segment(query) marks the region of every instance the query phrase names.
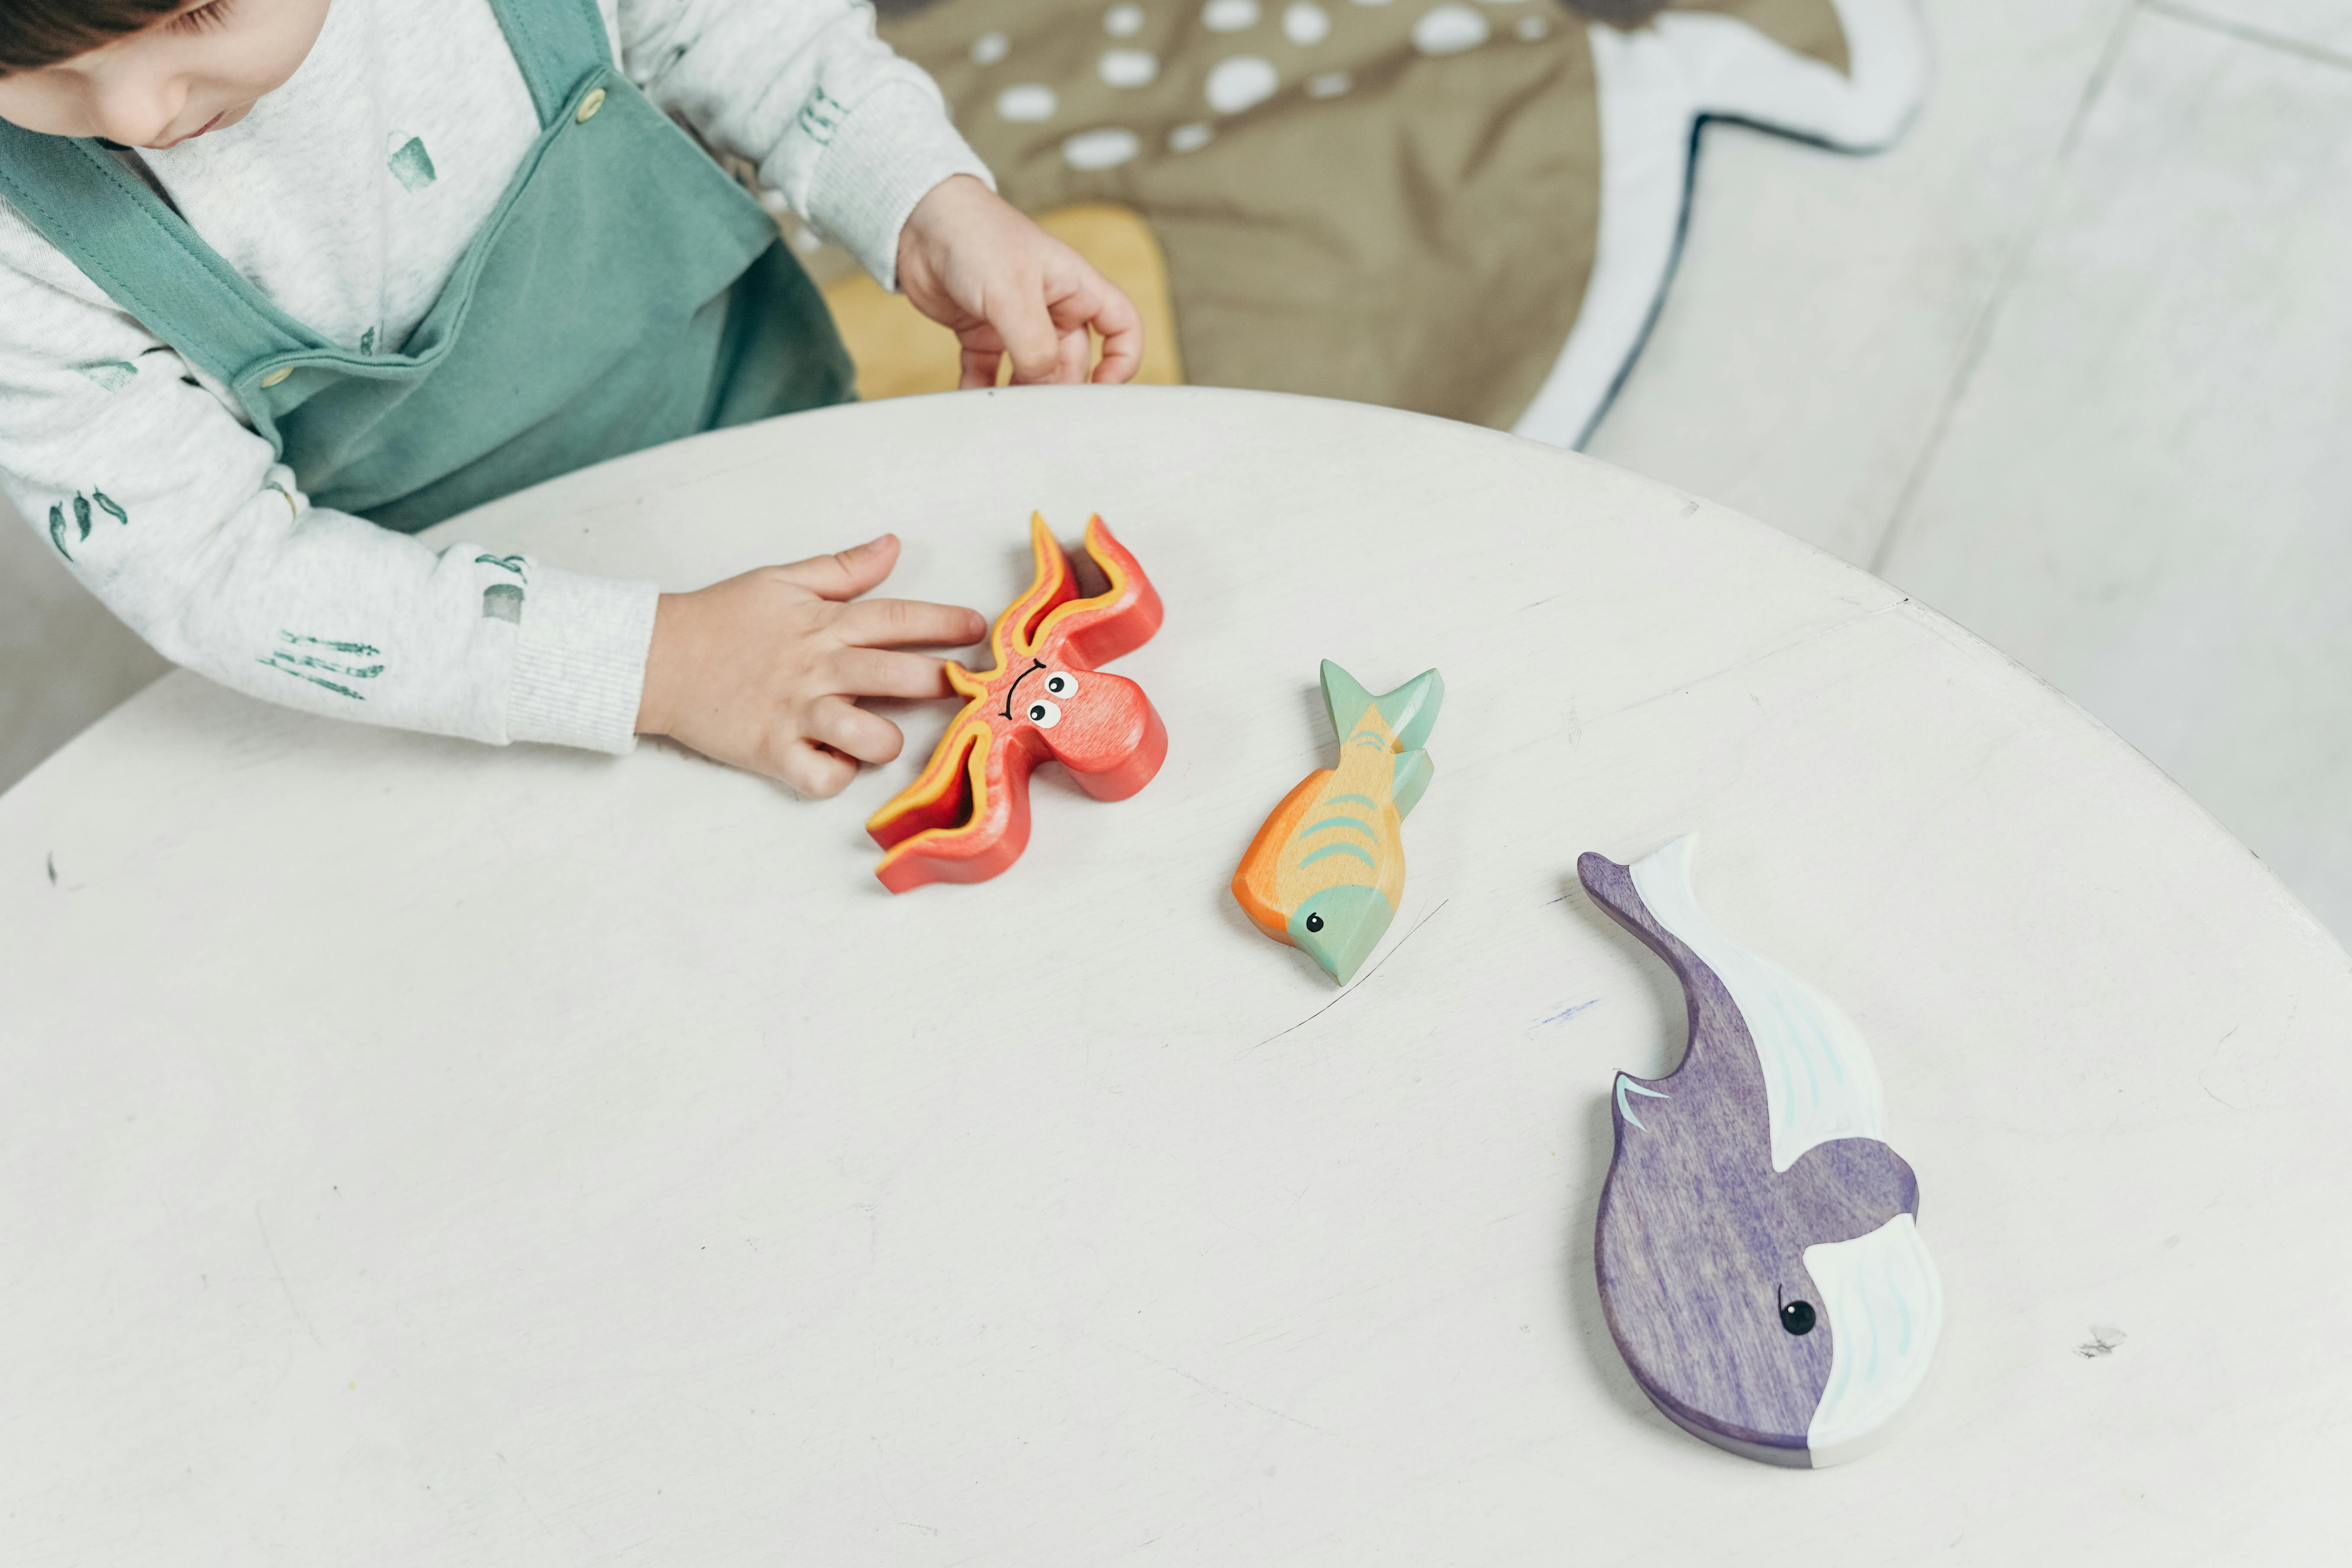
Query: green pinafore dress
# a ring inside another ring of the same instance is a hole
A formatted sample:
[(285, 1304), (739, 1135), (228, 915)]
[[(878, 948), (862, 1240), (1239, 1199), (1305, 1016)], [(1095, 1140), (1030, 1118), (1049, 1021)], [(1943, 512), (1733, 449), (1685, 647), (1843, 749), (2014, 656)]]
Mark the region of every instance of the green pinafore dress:
[(465, 509), (577, 468), (699, 431), (847, 400), (854, 374), (823, 300), (761, 206), (615, 68), (594, 0), (490, 0), (537, 110), (541, 134), (429, 312), (394, 353), (363, 353), (334, 344), (275, 307), (135, 174), (94, 142), (39, 135), (0, 121), (0, 194), (132, 317), (226, 387), (314, 501), (411, 533)]

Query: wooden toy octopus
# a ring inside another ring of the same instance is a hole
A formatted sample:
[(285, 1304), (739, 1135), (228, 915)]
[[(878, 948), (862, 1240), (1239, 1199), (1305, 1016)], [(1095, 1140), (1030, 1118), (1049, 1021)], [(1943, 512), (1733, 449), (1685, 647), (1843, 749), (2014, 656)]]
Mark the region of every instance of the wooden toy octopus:
[(1029, 837), (1028, 776), (1042, 761), (1059, 761), (1089, 795), (1107, 801), (1128, 798), (1153, 779), (1164, 758), (1168, 740), (1161, 720), (1138, 684), (1098, 668), (1149, 641), (1163, 619), (1161, 601), (1133, 557), (1096, 516), (1087, 524), (1084, 545), (1110, 584), (1103, 595), (1078, 599), (1071, 563), (1039, 515), (1032, 515), (1032, 541), (1037, 574), (1031, 586), (995, 620), (990, 636), (996, 668), (979, 675), (952, 661), (946, 666), (950, 682), (967, 700), (916, 781), (868, 819), (867, 831), (886, 850), (876, 875), (894, 893), (933, 881), (974, 882), (995, 877), (1020, 857)]

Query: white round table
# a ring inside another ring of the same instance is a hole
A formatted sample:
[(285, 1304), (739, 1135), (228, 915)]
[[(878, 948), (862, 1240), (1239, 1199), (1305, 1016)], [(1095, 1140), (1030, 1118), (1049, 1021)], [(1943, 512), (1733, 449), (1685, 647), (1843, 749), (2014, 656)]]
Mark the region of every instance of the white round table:
[[(131, 701), (0, 800), (0, 1151), (5, 1151), (0, 1556), (11, 1563), (1374, 1564), (2303, 1563), (2342, 1550), (2352, 1421), (2341, 1204), (2352, 1194), (2352, 988), (2345, 955), (2250, 855), (2125, 745), (1973, 638), (1888, 587), (1761, 526), (1595, 462), (1494, 434), (1364, 407), (1231, 393), (1127, 390), (971, 394), (831, 411), (651, 451), (508, 500), (436, 533), (682, 587), (898, 529), (908, 549), (889, 591), (1000, 609), (1025, 584), (1032, 508), (1070, 542), (1098, 509), (1163, 594), (1165, 629), (1122, 662), (1167, 720), (1167, 765), (1135, 799), (1104, 805), (1042, 771), (1027, 855), (995, 882), (884, 893), (861, 820), (919, 767), (952, 706), (909, 707), (908, 753), (820, 805), (659, 745), (624, 759), (431, 740), (293, 715), (175, 674)], [(1838, 998), (1871, 1041), (1948, 1300), (1940, 1360), (1905, 1430), (1875, 1456), (1814, 1474), (1765, 1468), (1694, 1442), (1647, 1406), (1601, 1323), (1590, 1258), (1613, 1072), (1662, 1073), (1682, 1047), (1680, 993), (1576, 888), (1580, 850), (1626, 859), (1695, 829), (1698, 898), (1723, 928)], [(1448, 685), (1399, 920), (1349, 990), (1249, 929), (1226, 884), (1260, 819), (1334, 748), (1314, 685), (1327, 656), (1380, 691), (1433, 664)]]

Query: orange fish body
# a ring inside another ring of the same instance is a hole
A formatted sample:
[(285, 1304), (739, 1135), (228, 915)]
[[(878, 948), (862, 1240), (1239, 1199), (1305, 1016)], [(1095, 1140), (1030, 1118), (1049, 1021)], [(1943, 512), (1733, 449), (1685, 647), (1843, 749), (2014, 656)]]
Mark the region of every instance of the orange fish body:
[(1233, 881), (1234, 895), (1257, 927), (1272, 939), (1299, 947), (1343, 985), (1352, 978), (1386, 931), (1401, 901), (1406, 872), (1400, 827), (1433, 774), (1429, 754), (1423, 747), (1444, 697), (1443, 679), (1433, 668), (1377, 699), (1328, 659), (1322, 666), (1323, 694), (1340, 743), (1337, 766), (1310, 773), (1276, 805), (1246, 850)]

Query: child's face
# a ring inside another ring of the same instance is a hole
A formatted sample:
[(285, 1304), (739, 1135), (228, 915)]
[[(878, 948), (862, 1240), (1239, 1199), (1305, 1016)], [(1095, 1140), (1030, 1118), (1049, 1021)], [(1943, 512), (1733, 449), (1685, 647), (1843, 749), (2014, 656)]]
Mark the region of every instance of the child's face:
[(282, 85), (307, 57), (323, 24), (330, 0), (192, 0), (175, 14), (140, 31), (54, 66), (0, 76), (0, 118), (36, 132), (71, 137), (97, 136), (126, 145), (159, 150), (240, 121), (260, 98)]

